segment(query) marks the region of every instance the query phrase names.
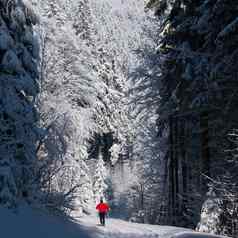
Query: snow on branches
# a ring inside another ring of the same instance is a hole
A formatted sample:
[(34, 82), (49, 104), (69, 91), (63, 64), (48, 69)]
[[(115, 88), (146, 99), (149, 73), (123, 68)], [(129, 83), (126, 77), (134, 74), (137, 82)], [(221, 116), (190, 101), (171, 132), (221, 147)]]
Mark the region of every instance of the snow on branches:
[(38, 46), (38, 42), (35, 36), (33, 24), (36, 23), (33, 12), (21, 1), (4, 1), (0, 0), (0, 6), (1, 10), (0, 15), (0, 128), (1, 132), (0, 139), (0, 150), (1, 154), (0, 163), (0, 203), (9, 207), (16, 205), (22, 199), (32, 201), (36, 196), (35, 192), (39, 184), (34, 182), (36, 160), (36, 145), (39, 139), (37, 124), (38, 118), (38, 113), (35, 107), (35, 99), (39, 91), (38, 81), (39, 77), (38, 70), (39, 52), (37, 52)]

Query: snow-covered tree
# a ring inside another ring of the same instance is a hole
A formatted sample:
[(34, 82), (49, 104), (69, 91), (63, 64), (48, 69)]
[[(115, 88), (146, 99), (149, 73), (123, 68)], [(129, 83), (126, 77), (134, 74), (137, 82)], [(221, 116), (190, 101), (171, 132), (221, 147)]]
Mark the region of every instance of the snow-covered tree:
[[(82, 127), (79, 127), (77, 123), (82, 126), (88, 126), (80, 121), (85, 119), (80, 117), (76, 118), (77, 113), (68, 112), (63, 118), (58, 118), (59, 121), (53, 123), (50, 128), (47, 136), (44, 141), (40, 156), (39, 166), (42, 167), (46, 166), (43, 178), (42, 189), (47, 194), (45, 204), (52, 209), (61, 209), (64, 211), (69, 212), (74, 216), (79, 216), (83, 213), (89, 213), (92, 207), (92, 203), (94, 200), (92, 186), (92, 181), (89, 175), (88, 168), (84, 161), (87, 156), (87, 148), (84, 139), (81, 134)], [(54, 130), (51, 130), (52, 126)], [(75, 210), (72, 212), (69, 210)]]
[[(157, 135), (156, 128), (156, 114), (158, 99), (158, 91), (155, 86), (156, 82), (155, 77), (151, 80), (148, 80), (147, 63), (156, 64), (155, 59), (155, 55), (146, 57), (146, 54), (153, 52), (156, 46), (155, 37), (157, 33), (153, 30), (157, 24), (151, 15), (144, 13), (144, 1), (115, 1), (91, 1), (92, 15), (96, 25), (97, 32), (99, 61), (97, 65), (98, 76), (105, 87), (100, 93), (98, 112), (96, 116), (97, 125), (100, 126), (94, 143), (92, 143), (92, 158), (98, 156), (100, 150), (102, 147), (103, 158), (108, 162), (108, 157), (111, 164), (112, 180), (114, 197), (113, 204), (118, 204), (129, 192), (128, 190), (133, 183), (134, 179), (127, 175), (128, 171), (132, 173), (139, 173), (143, 170), (143, 175), (150, 173), (143, 168), (145, 164), (150, 164), (159, 171), (159, 144), (155, 139)], [(140, 172), (132, 168), (136, 162), (140, 162)], [(133, 204), (133, 198), (130, 197), (128, 203)], [(153, 192), (153, 198), (155, 203), (155, 195)], [(138, 206), (133, 208), (138, 211)], [(123, 176), (120, 180), (117, 176)]]
[(97, 162), (93, 179), (93, 184), (94, 198), (97, 204), (99, 202), (102, 197), (105, 200), (107, 197), (106, 191), (108, 187), (107, 183), (106, 182), (108, 176), (102, 156), (99, 156), (99, 158)]
[(197, 227), (197, 230), (201, 232), (205, 232), (215, 234), (220, 234), (223, 228), (222, 227), (220, 222), (221, 215), (223, 211), (222, 210), (222, 202), (218, 197), (211, 187), (209, 192), (207, 194), (207, 198), (203, 205), (201, 212), (201, 216), (200, 221)]
[(37, 38), (35, 34), (34, 25), (38, 21), (32, 10), (21, 1), (7, 1), (1, 0), (0, 3), (0, 89), (0, 149), (1, 156), (0, 161), (0, 203), (8, 207), (13, 206), (22, 199), (30, 201), (36, 197), (38, 186), (34, 181), (34, 175), (36, 160), (36, 149), (39, 136), (39, 130), (37, 127), (38, 113), (35, 107), (35, 99), (39, 91), (38, 82), (38, 72), (39, 50)]
[(234, 82), (237, 72), (237, 18), (235, 7), (235, 2), (230, 0), (226, 1), (202, 1), (150, 0), (147, 6), (154, 9), (158, 19), (161, 23), (161, 28), (157, 30), (160, 34), (158, 41), (157, 56), (160, 60), (158, 66), (160, 73), (157, 78), (160, 97), (158, 108), (159, 117), (157, 122), (160, 134), (167, 130), (167, 140), (168, 150), (164, 158), (164, 162), (167, 175), (168, 191), (168, 216), (172, 218), (171, 223), (187, 225), (194, 227), (199, 219), (199, 211), (208, 188), (208, 177), (219, 181), (226, 159), (223, 148), (228, 146), (227, 137), (228, 131), (234, 127), (236, 123), (237, 112), (236, 108), (237, 102), (235, 95), (238, 87)]
[(222, 165), (222, 170), (216, 178), (209, 178), (210, 182), (210, 190), (208, 194), (209, 195), (203, 205), (200, 221), (197, 227), (198, 231), (205, 231), (229, 236), (236, 237), (238, 233), (237, 227), (238, 221), (237, 217), (238, 211), (238, 207), (237, 196), (238, 192), (237, 179), (237, 147), (238, 143), (237, 130), (232, 130), (228, 137), (231, 144), (226, 151), (225, 158)]
[[(93, 192), (91, 185), (91, 180), (87, 166), (84, 161), (87, 157), (87, 146), (88, 140), (95, 129), (94, 112), (98, 88), (95, 71), (93, 67), (95, 58), (90, 47), (93, 43), (90, 39), (90, 28), (89, 30), (90, 15), (85, 12), (88, 8), (87, 1), (79, 1), (72, 2), (64, 1), (33, 1), (35, 10), (39, 13), (40, 22), (38, 34), (41, 40), (41, 62), (40, 66), (41, 74), (41, 83), (40, 94), (38, 98), (38, 106), (41, 118), (41, 126), (45, 128), (45, 132), (38, 147), (39, 161), (39, 168), (47, 167), (48, 172), (43, 174), (42, 189), (51, 195), (44, 198), (46, 199), (50, 198), (48, 206), (61, 207), (72, 208), (76, 208), (75, 215), (80, 215), (80, 211), (87, 212), (94, 197), (88, 194)], [(69, 204), (64, 204), (63, 198), (67, 195)], [(87, 195), (84, 191), (86, 187), (91, 188)], [(80, 24), (83, 16), (85, 23)], [(55, 195), (59, 199), (54, 199)], [(55, 205), (52, 200), (56, 201)]]

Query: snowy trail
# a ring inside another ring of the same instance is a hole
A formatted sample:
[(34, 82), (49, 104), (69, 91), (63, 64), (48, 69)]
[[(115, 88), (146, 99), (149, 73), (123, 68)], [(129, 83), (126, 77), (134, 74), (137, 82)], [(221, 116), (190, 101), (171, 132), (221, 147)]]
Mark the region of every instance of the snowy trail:
[(173, 235), (179, 232), (185, 231), (189, 231), (189, 229), (181, 228), (166, 226), (151, 225), (145, 224), (140, 224), (128, 222), (118, 219), (107, 219), (106, 226), (107, 227), (103, 227), (98, 224), (98, 218), (91, 216), (89, 217), (79, 218), (78, 221), (81, 226), (92, 235), (93, 238), (150, 238), (169, 238)]
[(132, 223), (117, 219), (108, 219), (107, 222), (106, 227), (98, 226), (98, 218), (95, 216), (83, 217), (76, 220), (70, 220), (65, 217), (59, 217), (48, 214), (36, 209), (33, 209), (27, 206), (23, 206), (15, 212), (4, 208), (0, 208), (1, 231), (0, 233), (2, 238), (17, 238), (15, 237), (24, 238), (223, 238), (220, 236), (215, 236), (206, 234), (196, 233), (188, 229), (168, 226), (164, 226), (144, 224)]

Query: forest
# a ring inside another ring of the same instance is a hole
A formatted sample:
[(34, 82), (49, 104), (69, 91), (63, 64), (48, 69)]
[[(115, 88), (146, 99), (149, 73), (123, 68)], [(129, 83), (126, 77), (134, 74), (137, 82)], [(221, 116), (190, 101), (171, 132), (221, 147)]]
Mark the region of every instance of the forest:
[(238, 0), (39, 0), (0, 0), (0, 206), (12, 210), (16, 209), (23, 203), (54, 214), (69, 217), (89, 216), (94, 213), (96, 203), (102, 198), (111, 206), (111, 217), (137, 223), (164, 225), (189, 228), (197, 231), (233, 237), (238, 237), (238, 99), (238, 12)]

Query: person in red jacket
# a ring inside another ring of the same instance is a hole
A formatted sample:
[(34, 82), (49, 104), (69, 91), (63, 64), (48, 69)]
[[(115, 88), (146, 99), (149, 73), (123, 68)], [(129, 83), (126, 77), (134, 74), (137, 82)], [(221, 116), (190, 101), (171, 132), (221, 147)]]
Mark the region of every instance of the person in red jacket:
[(105, 226), (105, 217), (107, 213), (109, 210), (110, 209), (108, 204), (103, 202), (103, 197), (102, 199), (101, 197), (100, 202), (96, 207), (96, 211), (97, 209), (99, 213), (100, 223), (101, 225)]

